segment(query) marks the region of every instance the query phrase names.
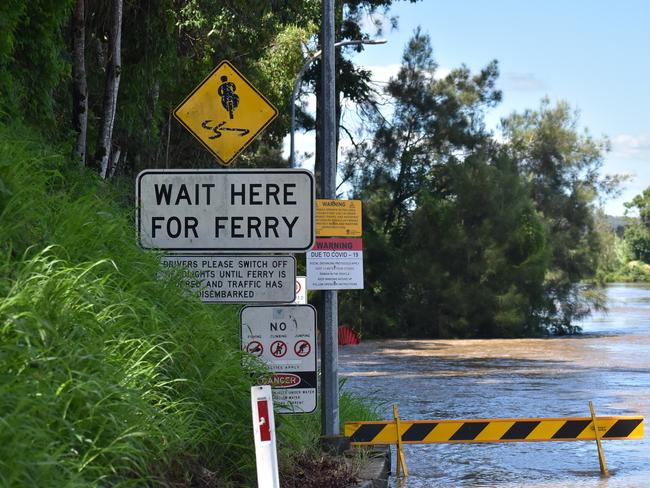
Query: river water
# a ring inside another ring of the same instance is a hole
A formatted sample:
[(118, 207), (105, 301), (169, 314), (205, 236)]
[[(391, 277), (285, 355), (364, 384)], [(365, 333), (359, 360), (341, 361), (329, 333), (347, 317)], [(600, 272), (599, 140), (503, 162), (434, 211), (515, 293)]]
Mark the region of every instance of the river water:
[[(400, 340), (368, 341), (356, 346), (341, 347), (339, 355), (340, 375), (347, 378), (345, 388), (363, 397), (375, 399), (383, 418), (392, 418), (392, 403), (398, 404), (400, 418), (407, 420), (590, 416), (588, 402), (592, 400), (598, 415), (641, 415), (650, 420), (650, 287), (635, 285), (612, 285), (607, 288), (609, 313), (597, 313), (583, 324), (583, 336), (567, 338), (494, 340)], [(435, 487), (559, 487), (638, 488), (650, 487), (650, 435), (643, 440), (605, 441), (603, 445), (611, 476), (607, 479), (600, 476), (595, 442), (564, 442), (408, 445), (404, 448), (409, 475), (405, 484), (393, 479), (390, 485), (412, 488)]]

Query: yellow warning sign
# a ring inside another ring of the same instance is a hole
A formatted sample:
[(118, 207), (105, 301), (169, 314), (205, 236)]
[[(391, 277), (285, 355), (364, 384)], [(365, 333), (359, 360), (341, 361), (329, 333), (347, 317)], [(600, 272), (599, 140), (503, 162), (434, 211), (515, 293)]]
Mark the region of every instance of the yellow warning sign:
[(317, 237), (360, 237), (362, 234), (362, 202), (359, 200), (338, 200), (316, 199), (316, 233)]
[(188, 130), (213, 154), (225, 165), (229, 165), (278, 114), (277, 110), (229, 61), (222, 61), (183, 101), (174, 112), (175, 117)]

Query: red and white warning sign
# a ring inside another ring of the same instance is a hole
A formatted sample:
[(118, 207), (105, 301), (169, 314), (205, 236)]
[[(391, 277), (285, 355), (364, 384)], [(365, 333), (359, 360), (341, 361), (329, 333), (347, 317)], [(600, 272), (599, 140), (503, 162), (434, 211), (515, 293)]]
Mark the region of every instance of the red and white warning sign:
[[(310, 305), (287, 305), (278, 307), (266, 306), (247, 306), (241, 310), (241, 349), (254, 355), (266, 363), (272, 375), (270, 382), (273, 389), (273, 396), (277, 413), (311, 413), (316, 409), (317, 395), (316, 350), (316, 310)], [(259, 349), (251, 350), (252, 344), (259, 345)]]
[(361, 238), (317, 238), (315, 244), (307, 253), (307, 285), (310, 290), (338, 290), (363, 289), (363, 247)]

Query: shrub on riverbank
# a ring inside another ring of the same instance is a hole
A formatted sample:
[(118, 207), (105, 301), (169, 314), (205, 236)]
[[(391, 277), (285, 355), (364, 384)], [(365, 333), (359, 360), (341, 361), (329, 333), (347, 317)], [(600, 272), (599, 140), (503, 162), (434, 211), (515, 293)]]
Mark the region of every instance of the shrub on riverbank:
[(650, 282), (650, 265), (641, 261), (636, 260), (627, 262), (614, 272), (608, 273), (601, 276), (601, 281), (608, 283), (639, 283)]
[[(77, 166), (40, 141), (29, 139), (24, 130), (0, 127), (0, 387), (0, 486), (123, 486), (161, 483), (176, 486), (246, 486), (254, 484), (255, 472), (249, 394), (252, 376), (240, 367), (238, 306), (208, 306), (182, 292), (175, 283), (157, 281), (158, 256), (140, 250), (135, 242), (131, 213), (117, 206), (108, 187), (94, 176), (81, 174)], [(319, 428), (316, 416), (282, 417), (278, 429), (279, 443), (284, 459), (315, 444)]]

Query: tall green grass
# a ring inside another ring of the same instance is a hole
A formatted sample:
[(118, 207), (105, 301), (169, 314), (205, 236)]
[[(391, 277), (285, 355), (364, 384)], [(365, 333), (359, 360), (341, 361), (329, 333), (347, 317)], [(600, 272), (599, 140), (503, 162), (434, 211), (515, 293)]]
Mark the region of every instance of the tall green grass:
[(255, 471), (250, 423), (249, 376), (241, 371), (236, 307), (208, 307), (182, 293), (174, 283), (157, 281), (158, 257), (136, 247), (130, 213), (112, 204), (105, 187), (91, 175), (81, 175), (75, 165), (40, 142), (27, 140), (23, 131), (2, 127), (0, 135), (0, 486), (119, 486), (179, 482), (191, 477), (194, 466), (211, 472), (216, 479), (247, 485)]
[[(135, 243), (132, 212), (118, 206), (115, 191), (92, 175), (84, 173), (61, 152), (29, 136), (24, 129), (0, 126), (0, 487), (155, 486), (195, 486), (199, 477), (209, 486), (254, 486), (255, 464), (250, 412), (250, 388), (254, 375), (242, 370), (239, 346), (238, 307), (206, 305), (184, 293), (174, 281), (158, 281), (159, 259), (155, 253), (142, 251)], [(279, 448), (286, 463), (293, 454), (316, 446), (320, 428), (318, 415), (278, 417)], [(344, 395), (341, 409), (356, 416), (364, 415), (356, 400)]]

